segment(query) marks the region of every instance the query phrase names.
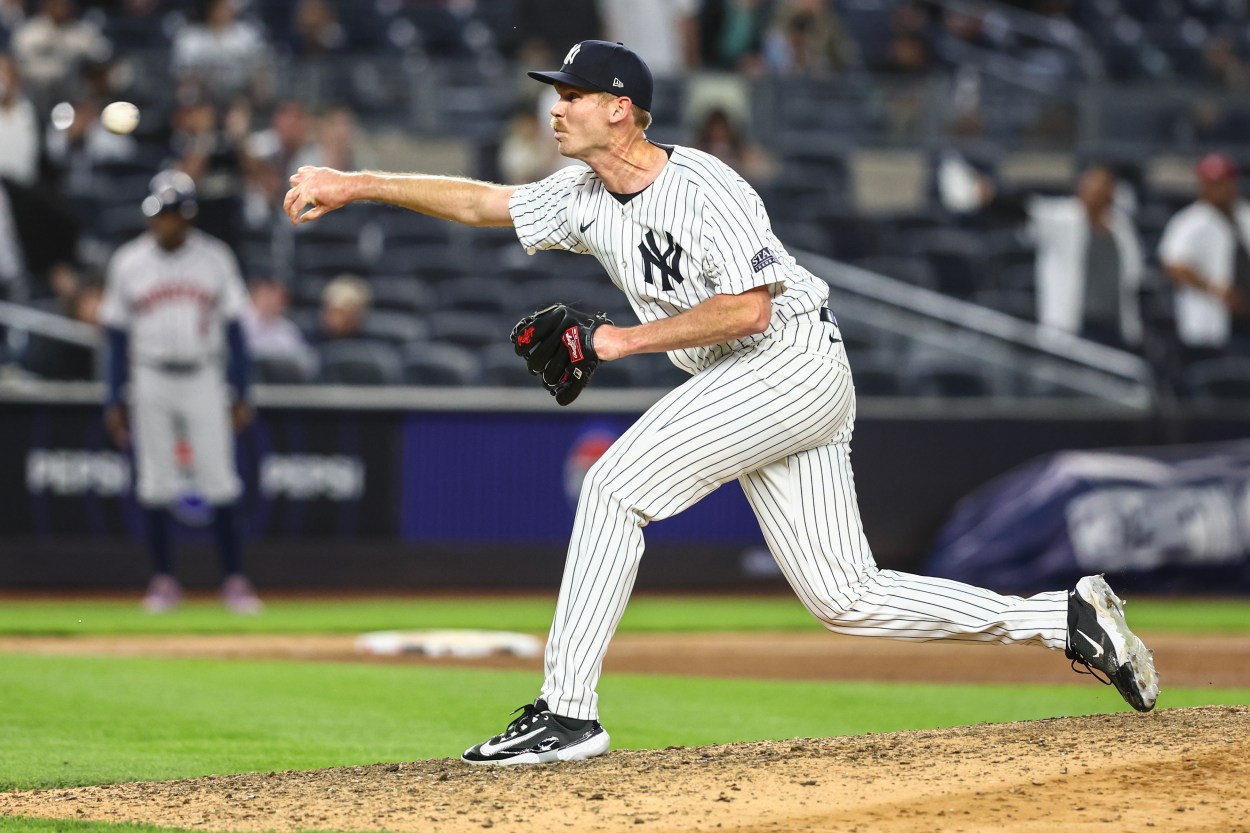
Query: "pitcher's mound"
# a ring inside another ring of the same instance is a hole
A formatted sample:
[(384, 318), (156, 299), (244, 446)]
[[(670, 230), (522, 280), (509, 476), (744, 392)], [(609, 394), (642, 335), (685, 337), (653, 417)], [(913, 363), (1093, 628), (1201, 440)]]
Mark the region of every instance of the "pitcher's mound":
[(1165, 710), (1146, 715), (1128, 713), (927, 731), (643, 751), (618, 751), (593, 761), (541, 767), (477, 768), (449, 759), (314, 771), (240, 775), (167, 782), (0, 794), (0, 814), (139, 822), (209, 830), (476, 831), (492, 828), (520, 833), (559, 831), (872, 831), (876, 833), (959, 831), (1164, 830), (1250, 832), (1250, 707), (1207, 707)]

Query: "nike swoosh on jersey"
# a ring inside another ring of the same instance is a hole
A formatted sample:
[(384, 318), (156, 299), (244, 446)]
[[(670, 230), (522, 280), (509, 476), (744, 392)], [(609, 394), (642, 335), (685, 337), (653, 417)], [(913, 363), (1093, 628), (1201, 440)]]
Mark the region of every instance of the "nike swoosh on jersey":
[(524, 735), (514, 738), (506, 739), (498, 744), (495, 744), (490, 741), (485, 742), (481, 745), (480, 750), (483, 755), (492, 755), (498, 752), (507, 750), (549, 730), (545, 727), (541, 727)]
[(594, 218), (589, 222), (584, 225), (579, 225), (579, 232), (583, 233), (592, 225), (596, 222), (597, 218)]

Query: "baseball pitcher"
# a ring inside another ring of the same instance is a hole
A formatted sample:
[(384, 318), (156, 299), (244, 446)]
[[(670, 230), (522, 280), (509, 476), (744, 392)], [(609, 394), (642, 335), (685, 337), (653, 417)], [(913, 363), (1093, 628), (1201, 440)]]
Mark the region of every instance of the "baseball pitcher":
[(382, 201), (475, 226), (513, 226), (526, 250), (563, 249), (595, 256), (642, 322), (624, 327), (594, 313), (556, 305), (524, 318), (511, 333), (516, 352), (562, 406), (570, 404), (591, 383), (598, 363), (659, 351), (693, 376), (646, 411), (589, 471), (583, 484), (545, 659), (545, 678), (539, 698), (523, 707), (503, 732), (465, 751), (464, 760), (477, 764), (523, 764), (585, 759), (608, 751), (596, 690), (605, 652), (630, 595), (643, 550), (646, 525), (679, 513), (731, 479), (740, 482), (782, 571), (804, 604), (831, 632), (902, 639), (1034, 644), (1058, 650), (1101, 674), (1139, 711), (1152, 709), (1159, 689), (1151, 655), (1125, 623), (1120, 602), (1101, 577), (1085, 577), (1073, 588), (1021, 599), (950, 581), (878, 569), (861, 527), (849, 454), (856, 407), (851, 373), (825, 283), (800, 267), (777, 239), (759, 196), (737, 173), (707, 153), (647, 140), (653, 91), (652, 74), (638, 55), (621, 44), (592, 40), (574, 45), (558, 71), (528, 73), (560, 95), (550, 112), (554, 140), (564, 156), (585, 162), (516, 188), (452, 178), (299, 169), (284, 204), (293, 222), (308, 222), (354, 200)]

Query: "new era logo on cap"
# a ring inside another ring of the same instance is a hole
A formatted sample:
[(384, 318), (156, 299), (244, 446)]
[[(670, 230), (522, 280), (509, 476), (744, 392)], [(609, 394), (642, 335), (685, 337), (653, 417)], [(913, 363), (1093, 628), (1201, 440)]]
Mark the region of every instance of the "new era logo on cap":
[(596, 90), (630, 98), (636, 107), (649, 111), (652, 105), (653, 81), (649, 68), (637, 54), (622, 44), (598, 40), (587, 40), (574, 45), (566, 54), (561, 70), (552, 72), (528, 72), (530, 77), (548, 84), (562, 83), (580, 89)]

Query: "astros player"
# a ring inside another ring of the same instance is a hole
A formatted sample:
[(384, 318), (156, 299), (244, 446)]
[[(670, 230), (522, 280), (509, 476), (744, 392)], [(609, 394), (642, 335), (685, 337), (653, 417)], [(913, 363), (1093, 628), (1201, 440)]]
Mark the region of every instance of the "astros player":
[[(101, 316), (108, 338), (106, 425), (118, 446), (126, 447), (133, 436), (138, 477), (137, 496), (145, 511), (147, 541), (155, 570), (143, 604), (156, 614), (178, 605), (182, 593), (174, 574), (170, 540), (170, 506), (206, 503), (211, 509), (211, 522), (223, 572), (222, 599), (236, 613), (257, 613), (262, 607), (243, 571), (235, 505), (242, 489), (234, 464), (233, 430), (241, 430), (253, 417), (247, 401), (247, 356), (239, 320), (247, 300), (237, 261), (227, 245), (192, 227), (197, 205), (194, 181), (181, 171), (165, 171), (154, 177), (142, 206), (150, 231), (118, 248), (110, 262)], [(222, 378), (224, 359), (233, 400)], [(129, 408), (122, 398), (129, 375)]]
[(856, 412), (851, 373), (835, 319), (827, 306), (828, 285), (799, 266), (775, 237), (760, 197), (734, 171), (702, 151), (654, 144), (645, 138), (652, 98), (652, 74), (635, 53), (619, 44), (587, 40), (571, 48), (560, 71), (529, 74), (555, 87), (560, 97), (549, 113), (561, 154), (584, 162), (533, 184), (509, 187), (451, 178), (299, 169), (284, 204), (293, 221), (310, 221), (354, 200), (382, 201), (475, 226), (513, 225), (526, 250), (563, 249), (595, 255), (643, 323), (628, 327), (599, 323), (585, 349), (604, 361), (661, 350), (694, 377), (653, 405), (590, 469), (583, 484), (547, 649), (542, 694), (501, 733), (465, 751), (464, 760), (482, 764), (540, 763), (588, 758), (608, 751), (609, 737), (600, 723), (596, 688), (604, 655), (630, 594), (643, 550), (643, 527), (684, 510), (728, 480), (739, 480), (781, 569), (804, 604), (832, 632), (903, 639), (1036, 644), (1066, 651), (1069, 658), (1103, 674), (1139, 711), (1152, 709), (1159, 689), (1151, 655), (1125, 624), (1120, 603), (1100, 576), (1083, 578), (1074, 588), (1021, 599), (946, 580), (878, 569), (861, 528), (848, 450)]

